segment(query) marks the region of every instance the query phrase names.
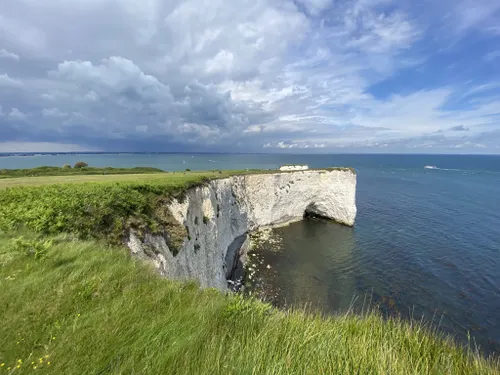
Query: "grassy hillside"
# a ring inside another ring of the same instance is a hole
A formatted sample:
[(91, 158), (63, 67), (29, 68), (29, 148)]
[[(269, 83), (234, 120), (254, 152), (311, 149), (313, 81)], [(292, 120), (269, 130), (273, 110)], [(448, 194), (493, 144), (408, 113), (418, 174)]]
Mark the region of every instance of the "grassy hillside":
[(193, 283), (181, 284), (162, 279), (141, 263), (131, 260), (122, 248), (111, 248), (99, 243), (78, 241), (67, 235), (48, 238), (25, 235), (0, 235), (0, 338), (0, 374), (24, 374), (37, 373), (74, 375), (93, 374), (393, 374), (500, 374), (498, 362), (487, 361), (429, 332), (419, 324), (410, 325), (396, 320), (385, 321), (374, 314), (359, 317), (349, 315), (327, 318), (296, 312), (281, 312), (257, 301), (245, 300), (235, 295), (224, 295), (214, 290), (201, 290)]
[[(0, 189), (19, 186), (38, 186), (42, 185), (76, 183), (89, 182), (147, 182), (163, 180), (173, 180), (178, 181), (182, 180), (189, 181), (193, 179), (202, 178), (212, 179), (234, 175), (248, 174), (287, 173), (293, 173), (293, 172), (270, 170), (244, 170), (222, 171), (217, 170), (207, 171), (191, 171), (165, 172), (159, 169), (153, 168), (129, 168), (125, 169), (119, 168), (85, 168), (69, 169), (54, 167), (41, 167), (32, 169), (0, 169)], [(320, 168), (319, 170), (331, 171), (349, 171), (355, 174), (355, 169), (343, 167)]]
[(168, 172), (148, 173), (104, 174), (66, 175), (34, 176), (23, 176), (0, 179), (0, 189), (4, 189), (14, 187), (24, 187), (48, 185), (60, 185), (84, 183), (130, 183), (136, 185), (158, 183), (170, 186), (175, 185), (182, 188), (189, 187), (192, 182), (207, 181), (211, 179), (222, 178), (234, 175), (262, 173), (270, 173), (270, 171), (250, 170), (220, 171), (215, 170), (211, 171)]
[[(46, 373), (51, 374), (368, 374), (500, 374), (498, 361), (482, 359), (478, 354), (461, 348), (420, 324), (383, 319), (375, 314), (360, 316), (321, 317), (297, 311), (278, 311), (263, 303), (211, 290), (200, 290), (194, 283), (178, 283), (163, 279), (145, 265), (130, 258), (120, 240), (128, 229), (176, 232), (179, 239), (186, 233), (162, 209), (162, 201), (175, 196), (180, 199), (188, 187), (205, 183), (209, 179), (256, 171), (201, 172), (116, 176), (61, 176), (23, 177), (0, 180), (0, 347), (0, 374)], [(175, 244), (176, 236), (169, 239)]]

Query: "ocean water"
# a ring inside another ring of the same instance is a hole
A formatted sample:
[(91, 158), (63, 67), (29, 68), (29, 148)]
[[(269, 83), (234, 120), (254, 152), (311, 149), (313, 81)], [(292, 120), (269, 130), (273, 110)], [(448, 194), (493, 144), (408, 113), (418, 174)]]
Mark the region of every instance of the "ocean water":
[[(83, 160), (94, 166), (113, 166), (117, 167), (150, 166), (170, 170), (242, 169), (247, 168), (275, 168), (282, 164), (307, 164), (311, 167), (353, 166), (358, 174), (357, 197), (358, 216), (354, 229), (319, 220), (311, 219), (272, 231), (269, 235), (272, 241), (261, 241), (255, 254), (262, 260), (256, 275), (256, 290), (278, 306), (306, 306), (328, 313), (341, 313), (351, 309), (360, 309), (363, 302), (378, 305), (384, 314), (433, 321), (436, 328), (452, 335), (460, 342), (467, 343), (469, 334), (471, 344), (480, 346), (484, 354), (500, 353), (500, 156), (438, 155), (270, 155), (184, 154), (103, 154), (95, 155), (0, 156), (0, 168), (25, 168), (43, 165), (61, 165)], [(435, 165), (439, 169), (425, 169), (424, 165)]]

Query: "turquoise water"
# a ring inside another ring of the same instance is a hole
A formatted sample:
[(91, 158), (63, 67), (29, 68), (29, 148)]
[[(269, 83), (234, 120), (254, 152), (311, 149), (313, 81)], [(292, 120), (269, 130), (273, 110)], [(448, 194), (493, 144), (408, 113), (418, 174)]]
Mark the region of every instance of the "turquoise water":
[[(485, 353), (500, 352), (500, 156), (390, 155), (261, 155), (177, 154), (112, 154), (108, 155), (53, 155), (13, 157), (0, 157), (0, 168), (23, 168), (44, 165), (61, 165), (83, 160), (94, 166), (150, 166), (170, 170), (238, 169), (249, 168), (275, 168), (282, 164), (304, 163), (311, 167), (350, 166), (356, 168), (358, 175), (357, 203), (358, 215), (355, 227), (351, 228), (312, 219), (276, 230), (271, 235), (279, 241), (272, 245), (263, 243), (258, 255), (264, 261), (257, 276), (267, 298), (277, 305), (305, 305), (327, 312), (344, 312), (351, 306), (359, 309), (365, 297), (380, 307), (385, 314), (434, 320), (436, 326), (466, 343), (468, 331), (472, 339)], [(424, 165), (436, 165), (439, 169), (424, 169)]]

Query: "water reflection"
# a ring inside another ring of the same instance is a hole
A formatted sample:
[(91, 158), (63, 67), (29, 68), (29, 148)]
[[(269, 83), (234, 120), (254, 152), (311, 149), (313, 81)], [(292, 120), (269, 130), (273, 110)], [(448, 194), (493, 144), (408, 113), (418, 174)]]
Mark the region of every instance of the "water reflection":
[(352, 254), (355, 248), (355, 241), (353, 229), (327, 221), (310, 218), (303, 221), (292, 224), (288, 227), (275, 229), (254, 242), (253, 252), (257, 270), (255, 279), (246, 281), (253, 281), (253, 291), (279, 307), (286, 307), (291, 305), (303, 307), (307, 306), (327, 312), (334, 310), (346, 310), (351, 302), (344, 296), (356, 294), (356, 280), (351, 270), (353, 266), (353, 259)]

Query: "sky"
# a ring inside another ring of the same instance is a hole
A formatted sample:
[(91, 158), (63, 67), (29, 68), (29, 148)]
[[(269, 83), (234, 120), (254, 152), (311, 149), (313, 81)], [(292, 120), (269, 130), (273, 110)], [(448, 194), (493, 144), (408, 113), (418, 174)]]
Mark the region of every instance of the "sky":
[(144, 0), (1, 0), (0, 13), (0, 152), (125, 151), (154, 151), (340, 153), (348, 152), (419, 153), (500, 153), (500, 0)]

